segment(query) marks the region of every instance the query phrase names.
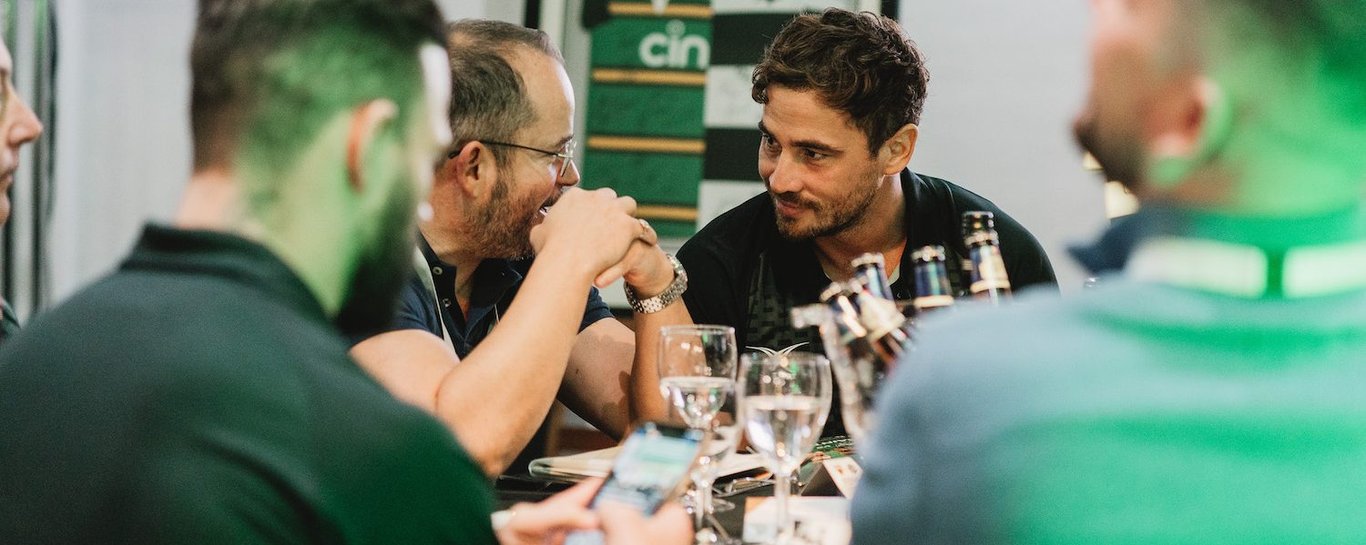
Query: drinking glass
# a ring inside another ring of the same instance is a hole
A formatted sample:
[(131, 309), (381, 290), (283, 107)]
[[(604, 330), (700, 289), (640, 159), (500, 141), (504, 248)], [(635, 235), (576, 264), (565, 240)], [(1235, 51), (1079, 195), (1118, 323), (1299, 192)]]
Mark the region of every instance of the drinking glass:
[(826, 358), (815, 353), (792, 352), (787, 354), (745, 354), (741, 361), (737, 393), (740, 417), (751, 447), (759, 453), (774, 476), (778, 544), (791, 542), (793, 526), (789, 516), (788, 501), (792, 477), (819, 437), (828, 415), (832, 396), (832, 384), (830, 364)]
[(733, 327), (714, 325), (689, 325), (661, 327), (658, 363), (661, 393), (689, 428), (705, 430), (710, 434), (711, 443), (691, 475), (693, 486), (690, 492), (696, 530), (703, 530), (706, 519), (715, 509), (710, 492), (721, 460), (734, 448), (738, 434), (734, 415), (716, 418), (728, 405), (734, 391), (737, 357), (737, 348)]

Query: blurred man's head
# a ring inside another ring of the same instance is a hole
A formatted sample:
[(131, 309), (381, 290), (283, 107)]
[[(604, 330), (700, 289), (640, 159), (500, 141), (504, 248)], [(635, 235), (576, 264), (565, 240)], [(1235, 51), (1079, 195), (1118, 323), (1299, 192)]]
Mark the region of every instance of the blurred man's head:
[[(544, 32), (497, 21), (463, 20), (450, 25), (448, 36), (452, 78), (452, 101), (449, 118), (454, 140), (448, 159), (437, 168), (438, 190), (432, 194), (433, 220), (429, 226), (457, 234), (473, 252), (487, 258), (517, 258), (531, 255), (530, 232), (565, 188), (579, 183), (579, 174), (570, 157), (574, 150), (574, 95), (560, 55)], [(451, 203), (458, 193), (467, 212), (457, 216)]]
[(0, 149), (0, 224), (6, 223), (10, 215), (11, 207), (9, 195), (19, 163), (20, 146), (39, 138), (44, 128), (34, 113), (15, 89), (12, 81), (14, 68), (13, 58), (0, 38), (0, 135), (3, 139), (3, 149)]
[(777, 34), (753, 72), (752, 99), (764, 105), (758, 168), (776, 205), (779, 230), (787, 237), (801, 239), (838, 234), (865, 221), (865, 214), (886, 177), (905, 168), (914, 147), (928, 79), (919, 50), (904, 36), (896, 22), (878, 14), (852, 12), (832, 8), (819, 15), (799, 15)]
[(1092, 44), (1092, 82), (1089, 103), (1076, 123), (1081, 144), (1095, 155), (1111, 178), (1123, 181), (1146, 200), (1262, 215), (1294, 215), (1347, 207), (1357, 203), (1366, 173), (1366, 45), (1366, 0), (1093, 0), (1095, 20)]
[(196, 172), (229, 172), (241, 191), (244, 210), (239, 211), (242, 229), (268, 239), (289, 231), (317, 229), (301, 235), (350, 258), (354, 273), (337, 320), (349, 327), (352, 320), (386, 321), (410, 257), (415, 205), (430, 183), (432, 161), (449, 142), (449, 130), (443, 119), (449, 88), (442, 17), (431, 0), (202, 0), (192, 52), (192, 118)]

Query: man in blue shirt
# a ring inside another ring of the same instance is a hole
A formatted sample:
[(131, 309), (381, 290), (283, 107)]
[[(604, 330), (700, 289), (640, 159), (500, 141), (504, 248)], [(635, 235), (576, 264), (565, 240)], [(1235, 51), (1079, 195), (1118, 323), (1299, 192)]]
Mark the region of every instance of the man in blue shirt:
[(453, 86), (450, 120), (454, 142), (436, 168), (429, 217), (420, 223), (423, 275), (431, 279), (412, 278), (404, 290), (397, 321), (372, 331), (353, 331), (353, 355), (396, 395), (441, 417), (489, 475), (522, 471), (544, 446), (544, 419), (556, 397), (605, 433), (618, 437), (628, 425), (626, 386), (634, 354), (633, 333), (612, 317), (595, 289), (624, 274), (627, 284), (673, 279), (673, 269), (639, 257), (660, 254), (653, 231), (643, 221), (632, 227), (640, 240), (610, 272), (586, 257), (603, 254), (607, 247), (589, 228), (607, 219), (580, 214), (578, 222), (541, 223), (551, 207), (565, 215), (575, 214), (576, 199), (560, 198), (580, 181), (574, 158), (574, 95), (560, 55), (543, 32), (496, 21), (464, 20), (448, 28)]
[(1145, 209), (1081, 254), (1088, 266), (1111, 271), (1096, 288), (1070, 300), (1025, 296), (1012, 308), (963, 312), (926, 323), (917, 350), (900, 363), (880, 402), (879, 422), (853, 506), (854, 543), (1358, 543), (1366, 533), (1366, 474), (1361, 469), (1366, 450), (1366, 209), (1361, 201), (1366, 165), (1366, 0), (1095, 0), (1091, 100), (1076, 125), (1079, 138), (1112, 178), (1125, 182), (1140, 197)]

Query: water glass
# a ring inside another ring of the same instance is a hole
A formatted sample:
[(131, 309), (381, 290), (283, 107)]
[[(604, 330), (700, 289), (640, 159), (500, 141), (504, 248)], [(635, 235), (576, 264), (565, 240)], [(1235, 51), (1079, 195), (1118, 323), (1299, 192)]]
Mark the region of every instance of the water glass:
[(829, 412), (832, 395), (832, 381), (829, 361), (821, 355), (803, 352), (793, 352), (786, 354), (746, 354), (741, 360), (737, 393), (740, 418), (751, 447), (759, 453), (774, 476), (778, 537), (779, 544), (791, 541), (793, 527), (788, 508), (791, 479), (820, 436)]
[[(711, 447), (702, 457), (692, 474), (693, 488), (689, 492), (697, 530), (704, 530), (706, 519), (715, 509), (710, 492), (721, 460), (734, 448), (738, 434), (732, 401), (737, 363), (737, 347), (733, 327), (713, 325), (687, 325), (661, 327), (658, 361), (661, 393), (688, 427), (705, 430), (712, 435)], [(724, 410), (730, 413), (718, 418)]]

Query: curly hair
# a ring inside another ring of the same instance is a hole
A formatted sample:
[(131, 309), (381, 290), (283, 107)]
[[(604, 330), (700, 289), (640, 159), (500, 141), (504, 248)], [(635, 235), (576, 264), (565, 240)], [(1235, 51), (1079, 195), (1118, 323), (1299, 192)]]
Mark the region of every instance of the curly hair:
[(919, 122), (929, 78), (920, 53), (894, 20), (871, 12), (854, 12), (829, 7), (822, 14), (799, 14), (783, 28), (766, 49), (752, 76), (752, 98), (760, 104), (768, 102), (768, 86), (777, 85), (797, 90), (816, 90), (826, 104), (849, 115), (854, 125), (864, 132), (870, 152), (875, 153), (888, 139), (905, 125)]

